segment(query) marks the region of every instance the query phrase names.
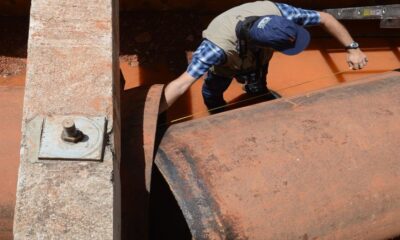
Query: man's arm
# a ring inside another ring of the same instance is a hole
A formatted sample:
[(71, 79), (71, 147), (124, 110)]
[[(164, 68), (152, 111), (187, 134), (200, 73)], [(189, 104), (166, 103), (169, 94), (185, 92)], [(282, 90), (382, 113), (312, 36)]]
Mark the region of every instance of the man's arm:
[(165, 89), (164, 93), (164, 97), (162, 100), (160, 108), (160, 112), (164, 112), (166, 110), (182, 95), (186, 92), (193, 83), (209, 70), (212, 66), (217, 65), (221, 63), (225, 60), (225, 54), (223, 50), (213, 43), (205, 39), (200, 45), (197, 49), (193, 55), (192, 60), (187, 69), (183, 74), (176, 79), (169, 83)]
[(166, 97), (162, 100), (160, 108), (160, 112), (164, 112), (166, 110), (182, 95), (186, 92), (189, 88), (197, 79), (193, 77), (185, 71), (185, 72), (176, 79), (171, 82), (166, 86), (164, 96)]
[[(345, 46), (350, 45), (354, 40), (344, 26), (337, 20), (333, 16), (328, 13), (323, 12), (319, 12), (321, 24), (325, 29), (328, 32), (333, 36), (340, 42)], [(356, 49), (348, 49), (347, 61), (350, 68), (355, 70), (360, 69), (366, 66), (368, 61), (366, 55), (358, 48)]]

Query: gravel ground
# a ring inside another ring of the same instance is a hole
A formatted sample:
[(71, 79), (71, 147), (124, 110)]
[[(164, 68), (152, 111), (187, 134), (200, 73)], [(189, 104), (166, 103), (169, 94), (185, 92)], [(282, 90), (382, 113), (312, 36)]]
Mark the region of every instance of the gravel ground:
[(205, 14), (185, 12), (187, 13), (177, 12), (161, 12), (157, 14), (152, 13), (130, 12), (123, 12), (120, 16), (120, 35), (121, 47), (120, 52), (122, 61), (127, 61), (132, 67), (140, 63), (143, 66), (150, 66), (155, 63), (167, 64), (168, 68), (174, 72), (181, 72), (187, 65), (187, 60), (184, 53), (188, 51), (193, 51), (200, 44), (202, 31), (207, 25), (212, 15)]
[(0, 77), (6, 78), (7, 77), (11, 77), (25, 72), (26, 70), (27, 38), (28, 40), (28, 27), (29, 21), (28, 17), (0, 17)]

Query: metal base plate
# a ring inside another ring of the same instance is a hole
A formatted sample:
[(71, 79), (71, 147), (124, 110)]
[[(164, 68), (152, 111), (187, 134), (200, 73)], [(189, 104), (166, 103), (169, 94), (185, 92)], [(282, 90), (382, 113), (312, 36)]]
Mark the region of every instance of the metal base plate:
[[(93, 117), (71, 116), (50, 116), (45, 118), (42, 133), (39, 154), (39, 160), (84, 160), (101, 161), (104, 147), (104, 140), (106, 125), (106, 117)], [(68, 118), (72, 118), (75, 123), (77, 129), (83, 132), (84, 136), (83, 140), (77, 143), (64, 142), (61, 137), (63, 130), (62, 122)]]

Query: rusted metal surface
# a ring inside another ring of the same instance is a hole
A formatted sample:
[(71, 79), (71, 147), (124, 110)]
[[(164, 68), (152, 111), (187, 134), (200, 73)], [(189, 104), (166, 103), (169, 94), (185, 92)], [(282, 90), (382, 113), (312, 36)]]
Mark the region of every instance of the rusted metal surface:
[(152, 86), (142, 86), (126, 90), (122, 92), (121, 113), (122, 152), (120, 169), (121, 173), (121, 189), (122, 211), (122, 239), (147, 239), (148, 235), (149, 195), (151, 171), (153, 161), (157, 121), (159, 116), (158, 112), (163, 89), (163, 85), (154, 85)]
[(151, 86), (147, 95), (144, 107), (143, 122), (143, 143), (145, 162), (145, 178), (146, 188), (150, 193), (151, 176), (154, 157), (154, 149), (156, 141), (156, 135), (160, 104), (163, 93), (164, 85), (160, 84), (156, 84)]
[(325, 11), (331, 14), (336, 18), (342, 20), (358, 20), (381, 19), (381, 25), (380, 23), (381, 28), (400, 28), (400, 4), (393, 4), (391, 5), (368, 6), (348, 8), (326, 9)]
[(137, 153), (141, 152), (143, 154), (136, 154), (132, 157), (137, 159), (135, 161), (144, 161), (145, 184), (147, 191), (150, 192), (151, 174), (154, 156), (154, 151), (160, 103), (163, 92), (164, 84), (156, 84), (151, 86), (143, 86), (128, 90), (124, 94), (125, 97), (124, 102), (130, 105), (123, 109), (124, 121), (126, 124), (126, 130), (133, 133), (131, 135), (127, 135), (127, 137), (138, 143), (133, 147), (130, 150)]
[(357, 20), (374, 19), (398, 19), (400, 12), (400, 4), (393, 4), (391, 5), (365, 6), (349, 8), (326, 9), (325, 11), (333, 15), (338, 19), (349, 20), (354, 20), (359, 19)]
[(384, 239), (400, 235), (400, 189), (398, 185), (400, 178), (400, 94), (400, 72), (391, 72), (339, 87), (290, 98), (285, 98), (171, 126), (162, 139), (155, 158), (156, 164), (167, 181), (179, 204), (195, 239)]

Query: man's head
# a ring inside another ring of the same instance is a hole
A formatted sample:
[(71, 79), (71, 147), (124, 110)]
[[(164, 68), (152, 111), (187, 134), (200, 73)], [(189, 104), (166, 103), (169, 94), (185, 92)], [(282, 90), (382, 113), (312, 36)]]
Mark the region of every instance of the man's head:
[(304, 28), (289, 20), (283, 17), (271, 15), (267, 15), (259, 18), (252, 26), (249, 31), (249, 41), (257, 46), (264, 47), (270, 47), (287, 55), (294, 55), (299, 53), (305, 49), (308, 45), (310, 40), (310, 35), (308, 31)]

